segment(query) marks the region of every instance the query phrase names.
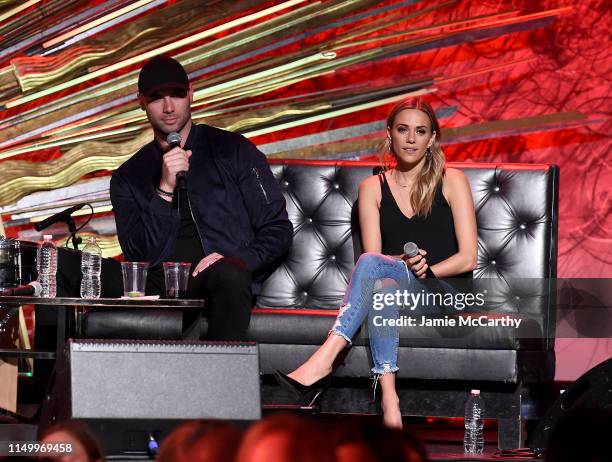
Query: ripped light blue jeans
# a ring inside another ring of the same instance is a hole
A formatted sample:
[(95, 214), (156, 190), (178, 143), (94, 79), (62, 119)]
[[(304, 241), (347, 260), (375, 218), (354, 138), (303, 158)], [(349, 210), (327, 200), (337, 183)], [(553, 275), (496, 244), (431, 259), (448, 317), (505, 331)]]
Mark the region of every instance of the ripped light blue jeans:
[[(394, 304), (386, 304), (378, 309), (374, 309), (374, 293), (393, 293), (398, 290), (416, 292), (423, 290), (423, 283), (409, 270), (404, 262), (379, 253), (366, 253), (361, 255), (354, 268), (341, 308), (330, 333), (341, 336), (350, 344), (354, 335), (364, 321), (368, 316), (368, 330), (374, 367), (371, 370), (375, 377), (389, 372), (395, 372), (399, 369), (397, 365), (399, 338), (399, 327), (385, 325), (377, 327), (381, 319), (398, 319), (398, 306)], [(373, 322), (373, 316), (380, 316), (378, 323)]]

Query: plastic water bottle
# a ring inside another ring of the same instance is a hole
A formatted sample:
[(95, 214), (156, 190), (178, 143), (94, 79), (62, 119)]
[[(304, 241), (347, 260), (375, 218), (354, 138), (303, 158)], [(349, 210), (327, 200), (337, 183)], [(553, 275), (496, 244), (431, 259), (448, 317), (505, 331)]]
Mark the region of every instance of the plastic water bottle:
[(101, 281), (100, 277), (101, 271), (102, 252), (96, 241), (95, 237), (90, 237), (82, 252), (81, 266), (82, 278), (80, 288), (80, 294), (82, 298), (91, 298), (96, 299), (100, 297), (101, 291)]
[(38, 281), (41, 285), (41, 297), (50, 298), (56, 297), (57, 248), (52, 240), (52, 235), (43, 235), (43, 241), (39, 243), (37, 251), (37, 263)]
[(466, 404), (465, 413), (464, 454), (482, 454), (484, 449), (483, 423), (484, 413), (484, 402), (480, 394), (480, 390), (471, 390), (470, 396)]

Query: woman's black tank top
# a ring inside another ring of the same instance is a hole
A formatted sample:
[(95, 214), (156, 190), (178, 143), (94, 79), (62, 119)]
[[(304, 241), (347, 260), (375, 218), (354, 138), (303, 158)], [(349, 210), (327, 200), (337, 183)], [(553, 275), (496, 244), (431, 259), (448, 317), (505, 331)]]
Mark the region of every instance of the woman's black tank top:
[[(406, 217), (400, 209), (389, 187), (385, 174), (381, 173), (379, 177), (381, 185), (380, 223), (382, 242), (382, 253), (386, 255), (402, 255), (405, 242), (414, 242), (419, 248), (427, 251), (426, 261), (430, 266), (440, 262), (458, 252), (458, 245), (455, 232), (452, 211), (442, 192), (442, 181), (437, 187), (430, 214), (426, 216), (415, 215), (410, 218)], [(472, 278), (472, 271), (452, 276), (456, 278)]]

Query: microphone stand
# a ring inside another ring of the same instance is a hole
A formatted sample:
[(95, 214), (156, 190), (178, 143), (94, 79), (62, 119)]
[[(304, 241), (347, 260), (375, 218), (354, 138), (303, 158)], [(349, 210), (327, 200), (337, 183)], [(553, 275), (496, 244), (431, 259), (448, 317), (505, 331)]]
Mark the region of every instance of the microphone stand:
[(55, 223), (65, 223), (68, 227), (73, 246), (75, 250), (78, 250), (78, 246), (82, 243), (82, 238), (77, 237), (76, 233), (78, 230), (71, 214), (86, 205), (90, 207), (92, 211), (92, 213), (84, 224), (79, 229), (83, 228), (90, 220), (93, 213), (93, 207), (88, 203), (81, 203), (83, 204), (78, 204), (48, 218), (35, 225), (35, 229), (39, 232), (51, 226)]
[(73, 246), (75, 250), (78, 250), (78, 245), (82, 243), (82, 239), (81, 238), (76, 236), (77, 229), (74, 221), (71, 215), (70, 215), (65, 219), (62, 221), (67, 224), (69, 229), (72, 242)]

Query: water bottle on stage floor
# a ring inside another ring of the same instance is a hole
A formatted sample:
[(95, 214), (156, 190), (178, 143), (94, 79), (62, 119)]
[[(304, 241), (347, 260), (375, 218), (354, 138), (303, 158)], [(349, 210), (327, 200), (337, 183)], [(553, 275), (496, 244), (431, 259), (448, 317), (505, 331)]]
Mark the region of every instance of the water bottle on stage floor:
[(484, 437), (483, 432), (484, 420), (484, 403), (479, 390), (471, 390), (470, 396), (466, 404), (465, 413), (464, 454), (482, 454), (484, 449)]

